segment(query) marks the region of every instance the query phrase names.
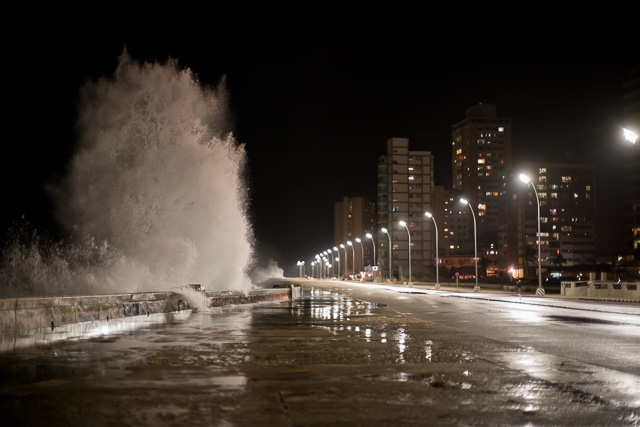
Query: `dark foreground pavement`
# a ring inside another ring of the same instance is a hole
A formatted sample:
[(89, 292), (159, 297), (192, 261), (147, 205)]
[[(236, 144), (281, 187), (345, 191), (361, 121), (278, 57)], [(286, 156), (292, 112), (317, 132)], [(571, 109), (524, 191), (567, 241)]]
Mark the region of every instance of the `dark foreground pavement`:
[(346, 297), (315, 282), (312, 293), (306, 285), (303, 298), (294, 301), (227, 307), (204, 312), (166, 316), (164, 323), (154, 323), (117, 335), (106, 334), (86, 340), (58, 343), (0, 354), (0, 425), (204, 425), (209, 426), (370, 425), (639, 425), (639, 408), (621, 406), (576, 389), (533, 378), (520, 371), (480, 357), (484, 354), (518, 353), (526, 350), (516, 344), (492, 340), (390, 310), (368, 301)]

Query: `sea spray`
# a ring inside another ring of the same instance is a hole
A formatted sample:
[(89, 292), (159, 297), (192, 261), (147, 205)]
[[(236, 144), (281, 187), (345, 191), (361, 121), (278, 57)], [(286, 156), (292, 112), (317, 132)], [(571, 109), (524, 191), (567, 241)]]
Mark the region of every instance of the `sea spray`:
[(252, 287), (247, 274), (253, 260), (252, 231), (247, 216), (247, 190), (243, 177), (246, 160), (245, 148), (236, 142), (227, 128), (227, 106), (224, 82), (214, 88), (201, 85), (189, 69), (180, 69), (174, 59), (164, 63), (137, 63), (125, 51), (113, 76), (88, 83), (81, 90), (78, 126), (79, 142), (65, 178), (50, 189), (57, 203), (56, 218), (69, 234), (64, 249), (43, 250), (39, 241), (21, 250), (3, 251), (11, 256), (10, 265), (20, 265), (19, 257), (26, 257), (20, 274), (7, 271), (7, 256), (3, 258), (2, 290), (19, 290), (22, 285), (7, 280), (24, 280), (17, 276), (30, 275), (29, 294), (37, 295), (129, 292), (171, 289), (186, 283), (200, 283), (208, 289), (231, 289), (246, 292)]

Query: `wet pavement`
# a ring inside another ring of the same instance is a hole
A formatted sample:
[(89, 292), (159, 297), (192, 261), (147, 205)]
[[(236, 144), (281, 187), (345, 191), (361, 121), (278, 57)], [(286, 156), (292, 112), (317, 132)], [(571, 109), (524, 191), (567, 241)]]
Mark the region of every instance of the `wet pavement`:
[[(613, 392), (601, 394), (602, 383), (578, 384), (586, 378), (585, 370), (607, 382), (611, 370), (559, 356), (552, 356), (512, 341), (467, 331), (453, 323), (430, 321), (424, 316), (393, 310), (376, 294), (344, 292), (334, 286), (315, 283), (296, 301), (235, 306), (142, 320), (140, 326), (64, 341), (43, 341), (38, 345), (0, 353), (0, 425), (204, 425), (208, 426), (283, 425), (639, 425), (640, 409), (628, 395), (638, 389), (638, 375), (620, 372), (621, 400)], [(624, 391), (624, 380), (631, 382)]]

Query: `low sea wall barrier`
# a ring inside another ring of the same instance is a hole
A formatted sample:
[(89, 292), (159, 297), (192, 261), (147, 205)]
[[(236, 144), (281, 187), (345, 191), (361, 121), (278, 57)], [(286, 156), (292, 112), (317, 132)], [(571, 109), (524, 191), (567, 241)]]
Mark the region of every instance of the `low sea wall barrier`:
[(640, 288), (638, 283), (626, 282), (612, 282), (591, 280), (589, 281), (565, 281), (561, 282), (561, 295), (567, 296), (597, 298), (640, 299)]
[[(14, 298), (0, 299), (0, 334), (19, 333), (35, 329), (48, 328), (85, 322), (126, 318), (136, 316), (147, 316), (151, 314), (177, 312), (193, 308), (186, 295), (176, 292), (144, 292), (123, 294), (103, 295), (51, 297)], [(300, 288), (292, 285), (288, 288), (266, 289), (259, 289), (246, 294), (237, 292), (219, 291), (202, 291), (208, 307), (215, 307), (271, 301), (289, 300), (300, 296)]]

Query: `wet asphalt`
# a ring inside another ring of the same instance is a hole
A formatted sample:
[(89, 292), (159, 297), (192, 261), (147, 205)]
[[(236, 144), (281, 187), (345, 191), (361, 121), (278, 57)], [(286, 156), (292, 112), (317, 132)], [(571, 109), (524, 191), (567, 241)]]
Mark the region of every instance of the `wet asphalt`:
[[(137, 425), (248, 426), (365, 425), (457, 425), (639, 425), (640, 409), (624, 390), (621, 400), (610, 389), (607, 394), (581, 383), (599, 373), (593, 364), (540, 352), (512, 340), (474, 332), (447, 322), (393, 309), (375, 295), (342, 291), (338, 285), (305, 282), (302, 298), (289, 302), (250, 304), (140, 320), (138, 327), (64, 341), (43, 341), (38, 345), (0, 353), (0, 425)], [(633, 368), (623, 376), (630, 391), (640, 390), (640, 380)], [(530, 370), (538, 361), (557, 372), (547, 377)], [(603, 368), (602, 376), (615, 371)], [(524, 361), (525, 367), (513, 361)]]

